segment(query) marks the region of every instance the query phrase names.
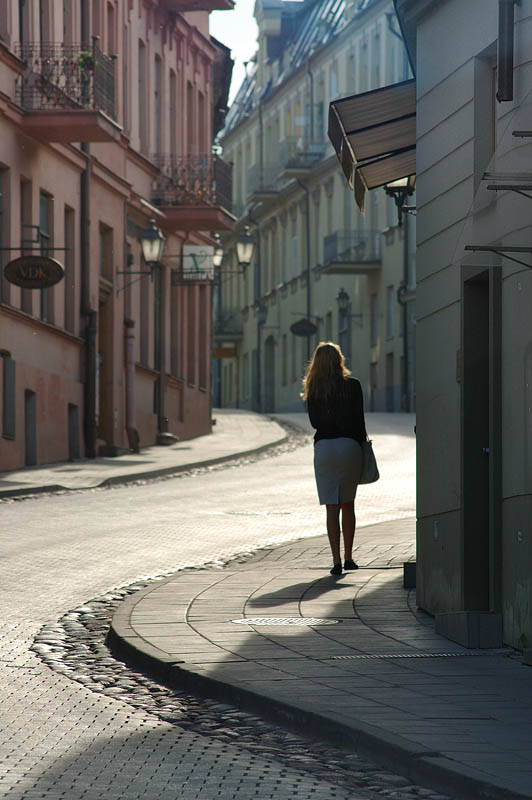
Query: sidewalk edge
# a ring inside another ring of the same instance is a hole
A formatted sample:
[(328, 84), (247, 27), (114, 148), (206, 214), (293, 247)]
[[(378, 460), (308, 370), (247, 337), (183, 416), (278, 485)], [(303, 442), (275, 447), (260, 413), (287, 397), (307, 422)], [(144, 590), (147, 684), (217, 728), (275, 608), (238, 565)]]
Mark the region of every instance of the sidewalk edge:
[(136, 473), (126, 476), (119, 476), (115, 475), (105, 479), (99, 483), (90, 486), (68, 487), (56, 484), (37, 486), (20, 487), (15, 489), (0, 489), (0, 499), (47, 493), (89, 491), (93, 489), (116, 485), (126, 485), (137, 481), (177, 474), (198, 468), (212, 466), (247, 456), (256, 455), (269, 449), (282, 445), (289, 439), (286, 435), (279, 439), (249, 450), (245, 450), (211, 459), (195, 462)]
[(233, 705), (238, 708), (284, 726), (301, 735), (308, 736), (347, 749), (353, 749), (378, 762), (387, 769), (401, 773), (411, 780), (440, 792), (454, 795), (457, 800), (529, 800), (532, 795), (514, 791), (506, 786), (489, 781), (488, 776), (449, 759), (436, 752), (431, 752), (401, 737), (355, 719), (350, 725), (257, 693), (238, 685), (200, 674), (189, 668), (175, 656), (170, 656), (144, 641), (130, 625), (131, 612), (144, 595), (154, 590), (152, 585), (125, 599), (114, 614), (105, 642), (113, 656), (164, 685)]

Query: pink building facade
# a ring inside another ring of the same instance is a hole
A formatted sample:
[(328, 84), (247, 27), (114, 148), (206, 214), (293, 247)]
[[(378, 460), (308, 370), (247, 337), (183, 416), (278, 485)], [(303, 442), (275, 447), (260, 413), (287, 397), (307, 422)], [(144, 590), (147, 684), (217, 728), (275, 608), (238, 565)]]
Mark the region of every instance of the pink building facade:
[[(209, 10), (233, 8), (232, 0), (77, 0), (67, 3), (42, 0), (5, 0), (0, 6), (0, 308), (0, 471), (100, 454), (112, 455), (153, 444), (166, 432), (184, 440), (211, 431), (211, 282), (202, 275), (192, 278), (185, 257), (191, 245), (210, 251), (215, 233), (233, 229), (230, 167), (211, 154), (214, 121), (226, 98), (230, 61), (226, 49), (209, 37)], [(46, 253), (62, 263), (66, 276), (51, 289), (19, 289), (3, 276), (5, 264), (23, 253)], [(143, 262), (139, 237), (152, 218), (166, 239), (161, 263), (151, 267)]]

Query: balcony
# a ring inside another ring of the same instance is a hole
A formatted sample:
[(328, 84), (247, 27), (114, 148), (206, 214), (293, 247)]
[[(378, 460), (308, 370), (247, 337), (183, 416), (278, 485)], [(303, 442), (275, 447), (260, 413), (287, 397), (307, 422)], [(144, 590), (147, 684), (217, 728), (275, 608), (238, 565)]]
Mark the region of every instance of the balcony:
[(381, 248), (381, 235), (379, 230), (370, 230), (368, 231), (337, 231), (324, 238), (324, 262), (320, 272), (327, 274), (349, 274), (368, 275), (375, 274), (382, 267)]
[(16, 80), (16, 100), (24, 110), (24, 128), (27, 133), (48, 142), (93, 142), (118, 140), (121, 130), (115, 120), (115, 66), (114, 59), (102, 53), (96, 45), (53, 43), (19, 43), (14, 47), (18, 56), (25, 65), (25, 70)]
[(279, 168), (278, 164), (270, 165), (266, 165), (261, 168), (257, 163), (248, 168), (247, 177), (248, 201), (267, 203), (274, 202), (278, 194), (278, 190), (276, 187), (276, 179), (279, 173)]
[(198, 11), (230, 10), (234, 9), (234, 0), (167, 0), (166, 4), (169, 10), (176, 11), (181, 13), (189, 11), (191, 12)]
[(242, 340), (243, 336), (243, 317), (240, 311), (223, 312), (215, 323), (213, 337), (215, 342), (237, 342)]
[(152, 202), (163, 210), (169, 222), (179, 231), (234, 231), (236, 220), (232, 213), (232, 165), (226, 163), (220, 157), (211, 155), (190, 155), (178, 156), (157, 154), (152, 157), (160, 172), (152, 192)]
[(322, 142), (309, 142), (300, 137), (287, 137), (279, 144), (279, 156), (281, 177), (286, 178), (296, 178), (304, 176), (315, 167), (316, 164), (323, 159), (325, 152), (326, 145)]

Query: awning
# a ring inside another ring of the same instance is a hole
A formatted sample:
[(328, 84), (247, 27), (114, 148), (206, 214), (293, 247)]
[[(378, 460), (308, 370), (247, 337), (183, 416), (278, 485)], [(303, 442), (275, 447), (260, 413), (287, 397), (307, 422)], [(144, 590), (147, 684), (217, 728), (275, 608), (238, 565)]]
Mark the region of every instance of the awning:
[(396, 180), (416, 174), (415, 150), (416, 144), (416, 79), (409, 80), (331, 102), (329, 112), (329, 126), (328, 133), (350, 187), (354, 189), (356, 201), (360, 209), (363, 209), (365, 192)]

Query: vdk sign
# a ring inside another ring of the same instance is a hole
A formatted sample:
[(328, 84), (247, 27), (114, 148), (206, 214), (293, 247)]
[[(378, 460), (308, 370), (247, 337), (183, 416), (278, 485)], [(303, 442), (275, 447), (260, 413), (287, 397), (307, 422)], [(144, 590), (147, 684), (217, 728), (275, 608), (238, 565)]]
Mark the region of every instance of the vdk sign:
[(4, 277), (11, 283), (25, 289), (42, 289), (51, 287), (60, 281), (64, 276), (64, 271), (62, 265), (56, 260), (45, 256), (33, 255), (20, 257), (8, 263), (4, 269)]

